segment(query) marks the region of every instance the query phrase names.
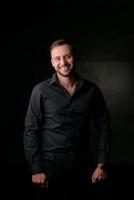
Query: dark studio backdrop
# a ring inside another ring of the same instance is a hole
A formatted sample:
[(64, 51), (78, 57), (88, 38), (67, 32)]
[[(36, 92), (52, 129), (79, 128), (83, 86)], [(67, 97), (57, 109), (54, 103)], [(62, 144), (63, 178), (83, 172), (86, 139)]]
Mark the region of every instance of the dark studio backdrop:
[[(111, 117), (111, 123), (112, 133), (111, 142), (112, 140), (110, 159), (111, 171), (114, 176), (117, 184), (120, 183), (121, 174), (124, 174), (125, 180), (129, 180), (130, 173), (134, 177), (132, 173), (134, 165), (134, 114), (134, 33), (133, 27), (134, 13), (134, 3), (127, 1), (97, 1), (97, 3), (80, 3), (67, 2), (59, 0), (52, 3), (46, 3), (41, 5), (38, 3), (32, 5), (26, 2), (18, 3), (15, 10), (14, 4), (8, 6), (8, 19), (10, 34), (8, 37), (8, 47), (10, 54), (9, 58), (13, 61), (7, 64), (15, 70), (11, 81), (13, 88), (11, 101), (14, 106), (10, 106), (10, 111), (14, 114), (7, 117), (9, 118), (2, 123), (6, 126), (8, 141), (8, 167), (11, 174), (12, 172), (17, 180), (15, 183), (21, 180), (22, 186), (24, 183), (24, 192), (28, 190), (28, 186), (27, 177), (29, 177), (27, 166), (24, 155), (23, 148), (23, 142), (22, 137), (24, 126), (24, 119), (32, 88), (37, 83), (51, 76), (53, 72), (49, 58), (49, 46), (55, 39), (63, 38), (71, 40), (77, 51), (78, 61), (77, 71), (84, 77), (95, 82), (101, 89), (106, 100)], [(8, 120), (10, 126), (5, 125)], [(93, 149), (94, 152), (94, 144)]]

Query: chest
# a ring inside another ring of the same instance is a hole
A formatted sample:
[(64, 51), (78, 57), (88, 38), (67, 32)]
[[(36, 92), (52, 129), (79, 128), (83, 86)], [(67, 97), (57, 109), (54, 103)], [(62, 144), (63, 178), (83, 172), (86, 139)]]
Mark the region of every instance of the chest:
[(44, 108), (44, 112), (45, 114), (50, 113), (54, 114), (55, 113), (60, 113), (61, 115), (63, 114), (71, 116), (72, 115), (84, 115), (91, 112), (91, 111), (93, 107), (93, 93), (90, 91), (75, 91), (75, 87), (73, 88), (69, 88), (68, 90), (64, 89), (52, 89), (44, 92), (43, 97), (42, 105)]

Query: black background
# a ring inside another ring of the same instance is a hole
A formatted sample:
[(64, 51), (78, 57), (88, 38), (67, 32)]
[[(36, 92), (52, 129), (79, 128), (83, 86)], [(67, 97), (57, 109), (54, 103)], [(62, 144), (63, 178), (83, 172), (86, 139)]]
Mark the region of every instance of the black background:
[[(35, 84), (49, 77), (53, 72), (49, 59), (49, 46), (55, 39), (63, 38), (71, 40), (76, 49), (78, 57), (78, 64), (77, 71), (84, 77), (95, 82), (101, 88), (107, 103), (110, 112), (112, 124), (112, 142), (110, 160), (111, 170), (115, 178), (117, 183), (121, 184), (120, 179), (124, 173), (125, 181), (129, 180), (129, 175), (134, 176), (131, 172), (133, 171), (134, 157), (134, 130), (133, 126), (134, 122), (134, 81), (133, 77), (134, 73), (134, 32), (133, 28), (134, 14), (134, 5), (133, 1), (105, 1), (103, 0), (91, 2), (82, 1), (78, 2), (64, 1), (59, 0), (52, 2), (44, 1), (44, 3), (23, 1), (24, 2), (11, 2), (6, 5), (2, 5), (1, 13), (2, 53), (2, 84), (3, 88), (1, 97), (2, 101), (1, 108), (2, 112), (1, 119), (5, 144), (3, 149), (8, 150), (8, 155), (4, 154), (3, 161), (8, 160), (8, 174), (14, 174), (14, 183), (19, 182), (22, 178), (22, 182), (26, 184), (24, 188), (24, 194), (27, 186), (27, 180), (29, 176), (28, 170), (23, 151), (23, 140), (22, 138), (24, 126), (24, 119), (28, 103), (32, 88)], [(110, 184), (114, 184), (113, 179)]]

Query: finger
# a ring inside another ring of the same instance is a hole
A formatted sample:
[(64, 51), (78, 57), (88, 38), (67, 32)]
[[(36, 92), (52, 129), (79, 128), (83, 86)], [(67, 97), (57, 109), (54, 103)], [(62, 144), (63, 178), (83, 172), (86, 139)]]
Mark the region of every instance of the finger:
[(97, 180), (95, 176), (93, 176), (92, 179), (92, 183), (94, 183), (95, 184)]

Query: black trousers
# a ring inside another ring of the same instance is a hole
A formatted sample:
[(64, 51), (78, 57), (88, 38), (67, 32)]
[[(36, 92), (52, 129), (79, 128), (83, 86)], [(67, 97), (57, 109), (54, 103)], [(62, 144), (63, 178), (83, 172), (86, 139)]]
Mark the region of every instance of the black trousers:
[(63, 153), (55, 152), (51, 154), (47, 154), (45, 158), (45, 171), (48, 177), (48, 187), (45, 191), (45, 195), (47, 195), (43, 198), (48, 200), (52, 199), (65, 200), (70, 199), (68, 200), (75, 199), (88, 199), (88, 197), (90, 193), (91, 180), (90, 179), (91, 175), (90, 173), (92, 172), (91, 167), (89, 160), (84, 158), (84, 156), (75, 155), (73, 152)]

